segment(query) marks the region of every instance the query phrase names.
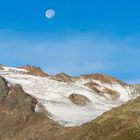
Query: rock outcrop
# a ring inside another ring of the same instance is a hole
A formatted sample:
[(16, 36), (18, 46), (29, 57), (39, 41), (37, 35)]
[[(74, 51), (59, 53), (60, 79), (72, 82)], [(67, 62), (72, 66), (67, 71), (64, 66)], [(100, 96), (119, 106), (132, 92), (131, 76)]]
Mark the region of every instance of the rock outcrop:
[(105, 96), (105, 94), (109, 94), (107, 95), (111, 96), (112, 99), (117, 100), (115, 99), (119, 98), (119, 93), (118, 93), (115, 91), (111, 89), (105, 87), (101, 87), (99, 84), (91, 82), (87, 83), (85, 83), (85, 87), (86, 86), (97, 93), (98, 94), (102, 95), (100, 96)]
[(3, 68), (1, 64), (0, 66), (0, 70), (3, 70)]
[(5, 79), (1, 77), (0, 78), (0, 105), (2, 105), (5, 99), (8, 94), (9, 90), (9, 88)]
[(86, 96), (78, 94), (72, 93), (74, 94), (69, 95), (69, 99), (72, 100), (70, 101), (77, 105), (82, 106), (84, 106), (90, 104), (91, 102)]
[(51, 76), (51, 79), (56, 80), (62, 82), (72, 82), (72, 77), (65, 74), (65, 73), (62, 73), (58, 74)]
[[(38, 139), (50, 139), (48, 140), (55, 139), (55, 138), (60, 132), (62, 127), (58, 125), (50, 119), (43, 114), (41, 113), (37, 113), (36, 114), (35, 109), (37, 102), (38, 101), (23, 91), (22, 87), (20, 85), (16, 85), (12, 87), (8, 87), (8, 85), (4, 78), (0, 77), (0, 98), (1, 102), (0, 107), (0, 140), (13, 140)], [(55, 132), (53, 137), (52, 135), (53, 131), (52, 130), (56, 131)]]

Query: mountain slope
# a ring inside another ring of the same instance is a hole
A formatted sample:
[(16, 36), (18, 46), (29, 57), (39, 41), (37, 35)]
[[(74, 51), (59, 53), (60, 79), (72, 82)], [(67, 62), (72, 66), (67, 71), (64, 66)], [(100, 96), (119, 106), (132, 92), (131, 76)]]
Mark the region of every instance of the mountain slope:
[[(37, 100), (26, 93), (25, 93), (20, 85), (17, 85), (9, 87), (8, 83), (6, 82), (4, 78), (0, 77), (0, 100), (1, 98), (0, 102), (0, 140), (32, 140), (30, 139), (36, 140), (34, 139), (47, 140), (45, 139), (53, 140), (65, 130), (59, 125), (54, 122), (43, 114), (39, 112), (35, 112), (35, 107), (37, 103)], [(53, 130), (54, 131), (56, 132), (54, 134)]]
[(105, 113), (96, 119), (86, 124), (82, 125), (78, 127), (63, 127), (58, 124), (49, 118), (44, 114), (44, 109), (41, 105), (42, 110), (39, 112), (35, 112), (35, 108), (38, 103), (36, 99), (24, 92), (20, 85), (10, 86), (4, 78), (0, 77), (0, 100), (0, 115), (0, 121), (1, 119), (0, 128), (0, 139), (3, 140), (59, 140), (115, 140), (140, 140), (140, 97), (125, 104), (119, 107), (113, 109)]
[[(65, 75), (57, 75), (57, 78), (66, 79), (72, 79), (67, 81), (63, 81), (55, 79), (52, 79), (53, 76), (42, 77), (38, 76), (32, 76), (35, 74), (29, 74), (27, 69), (22, 68), (16, 68), (2, 67), (2, 70), (0, 70), (0, 74), (7, 80), (10, 85), (20, 84), (25, 92), (37, 99), (38, 103), (35, 109), (36, 112), (40, 111), (40, 103), (44, 107), (45, 111), (43, 112), (48, 112), (47, 116), (54, 120), (60, 124), (66, 127), (81, 125), (85, 123), (89, 122), (95, 119), (103, 113), (109, 110), (114, 107), (119, 106), (140, 95), (135, 92), (135, 88), (133, 86), (126, 84), (112, 77), (99, 74), (93, 75), (86, 75), (78, 77), (72, 77)], [(78, 99), (79, 101), (82, 97), (82, 106), (75, 104), (75, 101), (72, 101), (71, 98), (74, 93), (73, 99)], [(84, 103), (83, 99), (90, 101), (88, 104)]]
[(137, 98), (137, 99), (130, 101), (124, 105), (121, 106), (113, 109), (112, 110), (105, 113), (101, 116), (99, 117), (95, 120), (87, 124), (77, 128), (71, 133), (68, 133), (67, 136), (68, 140), (140, 140), (140, 97)]

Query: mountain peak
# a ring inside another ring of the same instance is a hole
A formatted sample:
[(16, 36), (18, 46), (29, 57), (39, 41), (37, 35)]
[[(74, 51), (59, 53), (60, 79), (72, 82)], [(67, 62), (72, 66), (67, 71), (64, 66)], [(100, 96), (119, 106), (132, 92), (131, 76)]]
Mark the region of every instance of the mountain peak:
[(28, 71), (25, 73), (36, 76), (48, 77), (48, 74), (47, 74), (41, 70), (41, 68), (33, 66), (28, 65), (24, 65), (26, 66), (22, 66), (18, 68), (26, 70)]
[(64, 73), (61, 73), (51, 76), (51, 79), (63, 82), (72, 82), (72, 77)]

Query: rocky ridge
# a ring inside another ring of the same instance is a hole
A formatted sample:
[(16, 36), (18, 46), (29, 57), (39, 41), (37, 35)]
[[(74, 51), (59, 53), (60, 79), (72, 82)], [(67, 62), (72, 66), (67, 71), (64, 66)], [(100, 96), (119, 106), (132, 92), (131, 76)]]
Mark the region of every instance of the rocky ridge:
[(24, 66), (18, 68), (23, 69), (27, 71), (24, 73), (31, 75), (45, 77), (49, 77), (47, 76), (49, 75), (44, 72), (38, 67), (30, 66), (31, 65), (28, 65)]

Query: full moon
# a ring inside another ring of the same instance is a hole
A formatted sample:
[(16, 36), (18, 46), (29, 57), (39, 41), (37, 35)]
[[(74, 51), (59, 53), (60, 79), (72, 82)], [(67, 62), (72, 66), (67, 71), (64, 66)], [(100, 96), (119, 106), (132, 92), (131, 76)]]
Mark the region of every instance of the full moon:
[(45, 12), (45, 16), (49, 19), (53, 18), (55, 15), (55, 11), (53, 9), (49, 9)]

